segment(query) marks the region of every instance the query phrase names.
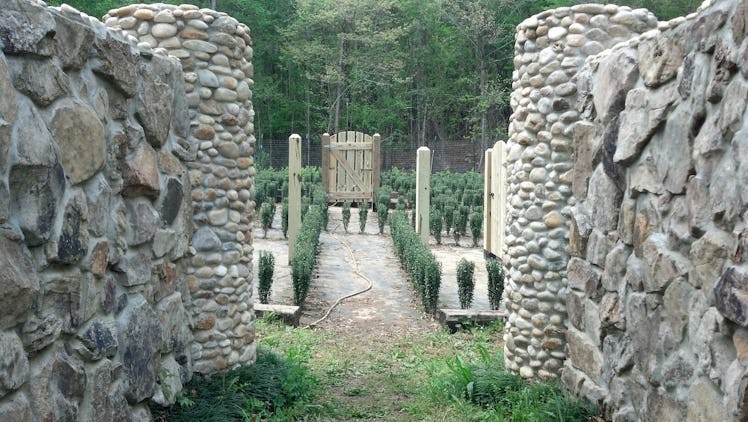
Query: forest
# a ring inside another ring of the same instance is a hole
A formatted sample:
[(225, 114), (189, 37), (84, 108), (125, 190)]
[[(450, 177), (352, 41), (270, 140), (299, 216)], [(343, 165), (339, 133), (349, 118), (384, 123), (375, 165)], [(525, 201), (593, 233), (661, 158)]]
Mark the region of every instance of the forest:
[[(323, 133), (349, 129), (381, 134), (386, 144), (428, 145), (431, 141), (477, 142), (484, 146), (506, 137), (511, 85), (515, 27), (526, 18), (547, 9), (591, 2), (568, 0), (198, 0), (194, 4), (225, 12), (251, 27), (254, 49), (254, 86), (255, 132), (258, 139), (285, 139), (290, 133), (298, 133), (307, 140)], [(621, 0), (617, 4), (650, 9), (661, 21), (695, 12), (701, 0)], [(69, 4), (99, 19), (110, 9), (137, 2), (126, 0), (66, 0)]]

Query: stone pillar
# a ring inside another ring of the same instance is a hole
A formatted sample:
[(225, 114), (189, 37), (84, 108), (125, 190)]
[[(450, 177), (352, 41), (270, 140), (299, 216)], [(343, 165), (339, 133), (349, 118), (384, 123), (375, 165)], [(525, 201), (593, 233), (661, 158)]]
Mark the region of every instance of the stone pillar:
[(190, 127), (186, 137), (178, 139), (183, 154), (196, 160), (187, 164), (193, 188), (192, 195), (193, 218), (196, 230), (191, 242), (193, 255), (187, 273), (187, 280), (194, 300), (191, 312), (193, 333), (195, 337), (192, 349), (196, 372), (207, 373), (254, 362), (255, 353), (252, 299), (252, 218), (255, 208), (253, 197), (255, 169), (253, 165), (254, 149), (252, 95), (250, 88), (253, 83), (252, 52), (249, 28), (223, 13), (190, 5), (136, 4), (112, 10), (104, 18), (106, 25), (137, 38), (142, 51), (169, 55), (179, 59), (183, 68), (187, 104), (189, 108)]
[(514, 112), (510, 119), (507, 161), (508, 187), (506, 254), (503, 259), (507, 269), (507, 309), (509, 314), (505, 332), (505, 359), (507, 368), (519, 372), (523, 377), (558, 378), (565, 356), (566, 307), (569, 224), (570, 207), (574, 202), (572, 195), (572, 177), (573, 131), (580, 114), (575, 108), (577, 88), (575, 76), (587, 57), (658, 26), (656, 18), (649, 11), (612, 5), (586, 4), (547, 11), (527, 19), (517, 27), (511, 106)]

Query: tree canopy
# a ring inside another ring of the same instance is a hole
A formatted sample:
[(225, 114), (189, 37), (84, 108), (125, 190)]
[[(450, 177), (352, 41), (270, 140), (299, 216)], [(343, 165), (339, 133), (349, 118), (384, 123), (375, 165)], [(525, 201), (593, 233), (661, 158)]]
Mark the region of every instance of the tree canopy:
[[(253, 62), (255, 69), (254, 102), (257, 138), (282, 139), (295, 132), (307, 137), (315, 137), (322, 133), (348, 129), (380, 133), (390, 142), (428, 143), (433, 140), (472, 141), (487, 144), (506, 136), (514, 45), (515, 27), (524, 19), (543, 10), (590, 1), (560, 0), (200, 0), (195, 5), (224, 11), (250, 27), (255, 49)], [(621, 0), (618, 4), (647, 8), (663, 20), (693, 12), (701, 0)], [(109, 9), (136, 2), (130, 0), (65, 0), (71, 5), (93, 16), (102, 17)]]

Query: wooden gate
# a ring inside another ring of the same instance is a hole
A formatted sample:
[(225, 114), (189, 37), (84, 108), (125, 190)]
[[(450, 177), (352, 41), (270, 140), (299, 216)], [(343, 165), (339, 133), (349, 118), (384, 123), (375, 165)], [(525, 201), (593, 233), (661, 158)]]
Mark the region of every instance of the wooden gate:
[(357, 201), (374, 201), (374, 194), (380, 183), (380, 171), (381, 163), (380, 146), (381, 140), (379, 134), (370, 135), (360, 132), (346, 131), (332, 135), (322, 134), (322, 168), (321, 173), (323, 185), (326, 189), (328, 202)]
[(504, 141), (497, 141), (493, 147), (485, 152), (484, 197), (484, 249), (487, 254), (502, 258), (505, 240), (506, 209), (507, 195), (507, 178), (505, 166), (505, 145)]

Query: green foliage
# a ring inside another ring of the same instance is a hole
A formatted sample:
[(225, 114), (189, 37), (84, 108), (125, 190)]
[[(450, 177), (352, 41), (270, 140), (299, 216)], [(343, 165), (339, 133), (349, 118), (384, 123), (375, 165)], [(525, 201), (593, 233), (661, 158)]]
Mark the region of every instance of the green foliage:
[(369, 205), (368, 201), (364, 201), (360, 203), (359, 204), (359, 221), (360, 233), (364, 233), (367, 221)]
[(390, 226), (396, 254), (400, 260), (414, 286), (421, 296), (421, 301), (425, 311), (432, 314), (436, 311), (441, 280), (441, 267), (427, 245), (422, 242), (419, 236), (408, 223), (407, 218), (403, 212), (394, 212), (390, 218)]
[(504, 271), (501, 263), (498, 259), (492, 258), (486, 259), (486, 268), (488, 276), (488, 297), (491, 310), (498, 310), (500, 305), (504, 288)]
[(265, 202), (260, 206), (261, 225), (262, 223), (263, 234), (266, 239), (267, 236), (267, 232), (271, 226), (275, 213), (275, 207), (274, 203)]
[(463, 258), (458, 262), (457, 273), (458, 295), (460, 303), (461, 309), (468, 309), (472, 303), (473, 299), (475, 285), (474, 276), (475, 264)]
[(383, 234), (387, 221), (389, 213), (390, 197), (390, 192), (389, 188), (385, 187), (380, 187), (376, 192), (376, 204), (377, 218), (379, 233)]
[(282, 230), (284, 238), (287, 238), (288, 227), (289, 217), (289, 205), (288, 198), (284, 198), (282, 204), (282, 218), (281, 222), (282, 224)]
[(453, 232), (453, 236), (457, 245), (459, 245), (459, 240), (465, 233), (467, 223), (467, 219), (465, 214), (459, 210), (455, 210), (453, 213), (453, 221), (454, 225)]
[(351, 215), (351, 211), (350, 210), (351, 206), (351, 202), (346, 200), (343, 204), (342, 207), (342, 215), (344, 230), (347, 233)]
[(311, 281), (311, 277), (319, 250), (319, 238), (323, 222), (322, 211), (317, 205), (311, 206), (302, 223), (296, 242), (293, 256), (291, 260), (292, 274), (292, 281), (294, 293), (293, 303), (300, 307), (305, 301)]
[(478, 240), (480, 236), (482, 229), (483, 221), (483, 217), (482, 212), (478, 211), (474, 211), (470, 216), (469, 223), (473, 241), (473, 246), (476, 247), (478, 246)]
[(267, 304), (272, 285), (275, 259), (274, 255), (269, 251), (259, 251), (259, 260), (258, 277), (259, 281), (258, 288), (258, 292), (260, 303)]
[(185, 386), (183, 391), (190, 396), (179, 398), (176, 404), (168, 408), (152, 407), (154, 421), (212, 421), (248, 420), (249, 416), (264, 420), (278, 412), (283, 412), (288, 415), (301, 414), (307, 405), (315, 396), (318, 390), (318, 379), (310, 372), (307, 362), (307, 354), (292, 348), (284, 357), (272, 352), (261, 346), (258, 350), (257, 363), (206, 377), (197, 375)]
[(437, 244), (441, 245), (442, 221), (442, 217), (440, 211), (437, 209), (433, 209), (430, 214), (429, 225), (431, 234), (435, 237)]

